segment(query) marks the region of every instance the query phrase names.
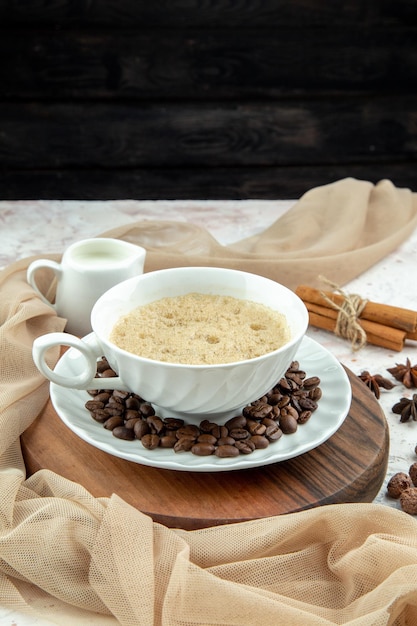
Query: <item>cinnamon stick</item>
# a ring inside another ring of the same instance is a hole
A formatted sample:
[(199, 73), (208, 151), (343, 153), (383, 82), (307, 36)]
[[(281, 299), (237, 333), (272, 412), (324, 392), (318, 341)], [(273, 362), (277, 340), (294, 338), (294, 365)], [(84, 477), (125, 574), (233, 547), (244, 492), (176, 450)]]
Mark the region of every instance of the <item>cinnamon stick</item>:
[[(406, 335), (404, 331), (366, 320), (359, 320), (360, 324), (366, 333), (367, 342), (371, 344), (391, 350), (400, 352), (403, 348)], [(319, 313), (309, 310), (309, 321), (311, 325), (321, 329), (335, 333), (337, 322), (337, 311), (335, 311), (336, 317), (328, 315), (320, 315)], [(332, 312), (332, 309), (327, 309), (326, 313)], [(307, 308), (309, 308), (306, 303)]]
[[(404, 347), (405, 332), (382, 324), (376, 324), (374, 322), (370, 322), (370, 324), (375, 324), (374, 329), (374, 332), (368, 331), (363, 327), (366, 333), (366, 340), (373, 345), (376, 346), (397, 352), (401, 352)], [(309, 311), (309, 320), (311, 325), (334, 333), (337, 323), (335, 319)]]
[[(368, 301), (359, 317), (360, 320), (366, 320), (390, 327), (395, 328), (411, 333), (417, 332), (417, 311), (407, 309)], [(296, 290), (296, 294), (306, 303), (311, 303), (330, 308), (331, 306), (321, 294), (324, 293), (326, 297), (340, 307), (344, 301), (344, 296), (333, 292), (323, 291), (304, 285), (299, 285)]]

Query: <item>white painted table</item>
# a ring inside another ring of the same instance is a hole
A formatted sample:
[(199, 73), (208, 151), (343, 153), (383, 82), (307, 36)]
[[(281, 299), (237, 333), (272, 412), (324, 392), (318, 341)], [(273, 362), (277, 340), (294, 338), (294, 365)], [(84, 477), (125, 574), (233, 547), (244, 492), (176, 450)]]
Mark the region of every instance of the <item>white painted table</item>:
[[(115, 227), (142, 220), (171, 220), (192, 222), (207, 229), (220, 243), (229, 244), (261, 231), (271, 224), (293, 205), (294, 201), (125, 201), (7, 201), (0, 202), (0, 269), (17, 260), (33, 255), (63, 251), (70, 244), (80, 239), (98, 235)], [(358, 294), (370, 300), (417, 310), (417, 286), (415, 278), (417, 265), (417, 229), (402, 246), (369, 270), (344, 287), (345, 291)], [(417, 443), (417, 422), (400, 423), (398, 415), (392, 413), (391, 408), (402, 396), (411, 397), (413, 392), (398, 384), (392, 391), (381, 391), (380, 403), (385, 413), (390, 433), (390, 450), (387, 477), (375, 501), (381, 504), (398, 508), (399, 502), (385, 496), (387, 480), (396, 472), (406, 471), (417, 458), (414, 450)], [(386, 369), (408, 359), (417, 364), (417, 342), (408, 344), (400, 354), (369, 345), (354, 354), (346, 341), (326, 332), (311, 328), (307, 334), (330, 351), (356, 375), (364, 370), (390, 377)], [(0, 625), (20, 626), (60, 623), (52, 618), (52, 622), (40, 621), (0, 607)]]

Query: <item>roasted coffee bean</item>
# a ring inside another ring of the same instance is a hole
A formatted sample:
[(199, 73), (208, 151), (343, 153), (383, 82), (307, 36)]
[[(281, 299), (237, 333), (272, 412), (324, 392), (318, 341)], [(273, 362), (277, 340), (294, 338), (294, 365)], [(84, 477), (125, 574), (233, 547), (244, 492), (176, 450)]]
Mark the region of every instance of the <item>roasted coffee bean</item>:
[(96, 370), (97, 368), (97, 373), (100, 374), (104, 371), (110, 368), (107, 360), (105, 357), (102, 357), (97, 363)]
[(282, 430), (277, 426), (274, 428), (271, 427), (266, 429), (265, 435), (270, 442), (274, 442), (279, 440), (282, 436), (284, 434)]
[(281, 409), (290, 404), (290, 400), (291, 402), (290, 396), (286, 395), (288, 396), (282, 396), (277, 405), (280, 409)]
[(279, 389), (285, 394), (286, 392), (286, 394), (290, 393), (298, 388), (298, 386), (293, 380), (283, 377), (279, 382)]
[(109, 415), (107, 411), (104, 409), (98, 409), (92, 412), (91, 411), (91, 415), (95, 421), (102, 423), (104, 423), (108, 418), (109, 420)]
[(112, 396), (112, 398), (120, 400), (124, 403), (129, 396), (130, 395), (128, 391), (122, 390), (114, 390)]
[(135, 436), (133, 429), (126, 428), (125, 426), (116, 426), (116, 427), (112, 429), (112, 434), (117, 438), (127, 440), (132, 440), (136, 437)]
[(268, 447), (269, 445), (269, 441), (266, 436), (260, 435), (255, 435), (250, 438), (250, 439), (245, 441), (251, 441), (254, 445), (255, 449), (263, 449)]
[(215, 455), (221, 458), (228, 458), (235, 457), (239, 455), (239, 451), (235, 446), (229, 445), (220, 445), (222, 446), (218, 446), (215, 450)]
[(297, 386), (297, 387), (302, 385), (303, 384), (303, 380), (302, 377), (300, 377), (298, 372), (287, 372), (285, 376), (287, 380), (292, 380)]
[(134, 429), (134, 427), (137, 422), (141, 422), (143, 421), (141, 417), (132, 417), (134, 418), (126, 419), (124, 423), (127, 428)]
[(184, 425), (184, 421), (183, 419), (175, 418), (165, 418), (163, 421), (164, 425), (166, 429), (172, 431), (176, 430)]
[[(163, 419), (156, 415), (153, 406), (139, 395), (120, 390), (87, 390), (92, 399), (86, 402), (85, 406), (94, 420), (101, 423), (117, 437), (130, 440), (135, 438), (142, 441), (144, 447), (150, 450), (156, 447), (173, 448), (175, 452), (188, 451), (201, 456), (215, 454), (222, 457), (249, 454), (255, 450), (264, 448), (281, 438), (283, 434), (290, 434), (296, 431), (298, 427), (308, 421), (315, 410), (322, 395), (319, 377), (313, 376), (307, 378), (305, 372), (299, 369), (299, 363), (294, 360), (285, 374), (270, 391), (244, 408), (241, 414), (230, 419), (223, 425), (206, 419), (202, 420), (199, 426), (185, 423), (183, 419), (169, 418)], [(104, 358), (97, 365), (97, 377), (117, 376)]]
[(178, 438), (173, 448), (175, 452), (179, 452), (190, 451), (193, 446), (195, 443), (195, 438), (184, 436)]
[(270, 414), (272, 410), (272, 406), (266, 403), (260, 403), (258, 404), (253, 404), (243, 409), (243, 414), (248, 418), (256, 420), (260, 420)]
[(143, 419), (140, 419), (139, 421), (135, 423), (134, 428), (134, 432), (137, 439), (142, 439), (144, 435), (146, 435), (150, 433), (150, 427), (148, 423)]
[(216, 425), (215, 423), (208, 421), (210, 420), (205, 419), (200, 422), (200, 430), (204, 432), (210, 433), (211, 431)]
[(124, 419), (127, 421), (133, 419), (142, 419), (142, 417), (139, 411), (131, 409), (126, 409), (124, 415)]
[(85, 407), (86, 407), (88, 411), (93, 412), (104, 408), (105, 404), (105, 403), (96, 399), (92, 400), (90, 400), (85, 403)]
[(181, 427), (176, 431), (177, 437), (179, 439), (183, 437), (187, 437), (192, 439), (196, 439), (200, 434), (200, 431), (198, 427), (194, 425), (190, 424), (185, 424), (185, 425)]
[(268, 394), (268, 403), (273, 406), (277, 405), (279, 402), (283, 397), (281, 393), (277, 392), (278, 393), (274, 393)]
[(211, 430), (211, 434), (217, 438), (217, 439), (228, 436), (229, 432), (229, 429), (225, 426), (218, 425), (216, 424), (214, 428)]
[(141, 401), (138, 397), (134, 396), (130, 396), (126, 399), (125, 403), (126, 409), (132, 410), (139, 411), (141, 403)]
[(199, 456), (208, 456), (212, 455), (215, 451), (216, 449), (214, 445), (208, 442), (198, 442), (200, 443), (195, 443), (191, 448), (191, 452), (196, 455)]
[(174, 433), (169, 433), (169, 434), (161, 436), (160, 439), (160, 447), (163, 448), (173, 448), (174, 446), (177, 442), (178, 441)]
[(258, 421), (248, 419), (247, 422), (246, 427), (250, 434), (253, 435), (261, 435), (265, 433), (266, 429), (266, 425)]
[(246, 423), (246, 419), (243, 415), (239, 415), (237, 416), (232, 418), (225, 422), (225, 427), (229, 429), (229, 431), (235, 428), (241, 428), (245, 427)]
[(155, 415), (152, 415), (148, 417), (147, 416), (146, 420), (150, 427), (152, 432), (159, 434), (164, 430), (164, 424), (162, 420), (162, 419)]
[(280, 414), (281, 410), (277, 405), (273, 405), (272, 408), (272, 410), (270, 414), (271, 419), (277, 420)]
[(117, 427), (122, 427), (124, 423), (123, 419), (119, 416), (112, 416), (107, 419), (104, 423), (104, 428), (109, 429), (107, 430), (112, 430)]
[(107, 404), (105, 408), (105, 410), (109, 416), (117, 416), (122, 417), (124, 413), (124, 409), (123, 406), (116, 403), (112, 404)]
[(253, 439), (246, 439), (248, 440), (243, 440), (235, 442), (235, 447), (238, 449), (240, 453), (244, 454), (248, 454), (252, 453), (255, 449), (255, 445), (252, 440)]
[(264, 426), (266, 426), (265, 434), (264, 432), (266, 438), (267, 436), (269, 440), (273, 437), (274, 433), (276, 433), (279, 428), (278, 424), (272, 420), (270, 420), (271, 424), (264, 424)]
[(94, 400), (99, 401), (106, 403), (108, 402), (111, 396), (111, 393), (107, 392), (99, 391), (95, 396)]
[(100, 377), (103, 378), (108, 378), (115, 377), (118, 375), (111, 369), (109, 368), (100, 373)]
[(155, 449), (160, 446), (159, 445), (160, 442), (160, 438), (157, 434), (153, 433), (148, 433), (150, 434), (145, 434), (141, 439), (141, 443), (146, 449), (151, 450)]
[(139, 410), (143, 417), (147, 417), (155, 415), (155, 411), (151, 404), (147, 402), (141, 402)]
[(242, 440), (246, 439), (250, 437), (250, 434), (248, 430), (243, 428), (234, 428), (229, 431), (229, 436), (236, 440)]
[[(277, 425), (276, 421), (270, 418), (264, 418), (261, 422), (261, 424), (268, 428), (269, 427), (273, 427), (277, 426)], [(259, 433), (258, 433), (256, 434), (261, 434)]]
[(317, 402), (321, 399), (322, 395), (322, 391), (320, 387), (316, 387), (308, 392), (308, 397)]
[(293, 407), (291, 406), (287, 406), (281, 410), (279, 421), (284, 417), (289, 416), (287, 415), (292, 416), (296, 421), (298, 418), (298, 414), (297, 410)]
[(307, 378), (303, 381), (303, 388), (306, 390), (310, 390), (316, 388), (320, 383), (321, 382), (319, 377), (315, 376)]
[(299, 424), (303, 424), (307, 422), (310, 418), (312, 414), (312, 412), (308, 410), (303, 410), (299, 415), (298, 420), (297, 420)]
[(291, 434), (297, 431), (298, 425), (297, 419), (291, 414), (288, 413), (284, 415), (281, 415), (279, 421), (279, 425), (281, 429), (284, 434)]
[(302, 411), (301, 402), (301, 398), (294, 395), (291, 397), (290, 404), (295, 410), (298, 414)]
[(217, 445), (234, 445), (236, 444), (236, 440), (229, 436), (225, 436), (227, 437), (222, 437), (216, 440), (217, 441)]
[(299, 403), (302, 409), (305, 410), (315, 411), (317, 408), (317, 404), (315, 401), (308, 397), (302, 397), (304, 398), (300, 398)]
[(199, 435), (197, 439), (197, 442), (201, 443), (205, 443), (212, 444), (212, 445), (216, 444), (218, 440), (212, 435), (208, 433), (204, 433), (200, 435)]

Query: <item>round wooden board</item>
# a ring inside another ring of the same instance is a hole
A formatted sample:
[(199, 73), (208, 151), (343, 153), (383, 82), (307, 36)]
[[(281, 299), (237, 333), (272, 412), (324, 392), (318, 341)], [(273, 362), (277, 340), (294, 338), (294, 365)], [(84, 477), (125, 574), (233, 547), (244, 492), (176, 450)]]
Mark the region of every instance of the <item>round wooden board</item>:
[(387, 470), (389, 439), (388, 427), (382, 410), (377, 400), (364, 384), (350, 371), (346, 369), (352, 388), (353, 397), (349, 414), (340, 429), (326, 442), (309, 452), (290, 460), (258, 468), (227, 472), (208, 473), (175, 471), (144, 466), (109, 455), (81, 440), (66, 427), (57, 415), (49, 401), (40, 415), (21, 437), (22, 450), (29, 476), (41, 468), (46, 468), (82, 485), (95, 497), (109, 496), (115, 493), (141, 511), (164, 525), (189, 530), (294, 512), (325, 504), (351, 502), (371, 502), (379, 491)]

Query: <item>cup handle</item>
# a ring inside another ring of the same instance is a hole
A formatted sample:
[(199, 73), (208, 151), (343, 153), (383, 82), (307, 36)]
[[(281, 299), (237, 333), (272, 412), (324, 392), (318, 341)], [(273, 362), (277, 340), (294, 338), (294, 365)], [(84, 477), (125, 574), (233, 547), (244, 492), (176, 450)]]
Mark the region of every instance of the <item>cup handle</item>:
[(36, 282), (35, 275), (38, 270), (47, 268), (53, 271), (58, 280), (62, 273), (62, 269), (60, 264), (54, 261), (46, 259), (39, 259), (32, 262), (29, 266), (27, 270), (27, 281), (32, 287), (38, 295), (42, 300), (44, 302), (49, 305), (56, 310), (56, 305), (50, 302), (40, 291)]
[[(63, 387), (81, 390), (98, 389), (111, 389), (128, 390), (120, 377), (102, 378), (96, 378), (97, 359), (102, 356), (102, 350), (95, 337), (90, 338), (88, 343), (71, 334), (56, 332), (40, 336), (35, 339), (33, 345), (32, 353), (35, 364), (42, 374), (53, 383)], [(79, 351), (85, 359), (86, 365), (82, 372), (76, 375), (62, 375), (51, 369), (46, 362), (46, 353), (51, 347), (66, 346), (71, 347)]]

